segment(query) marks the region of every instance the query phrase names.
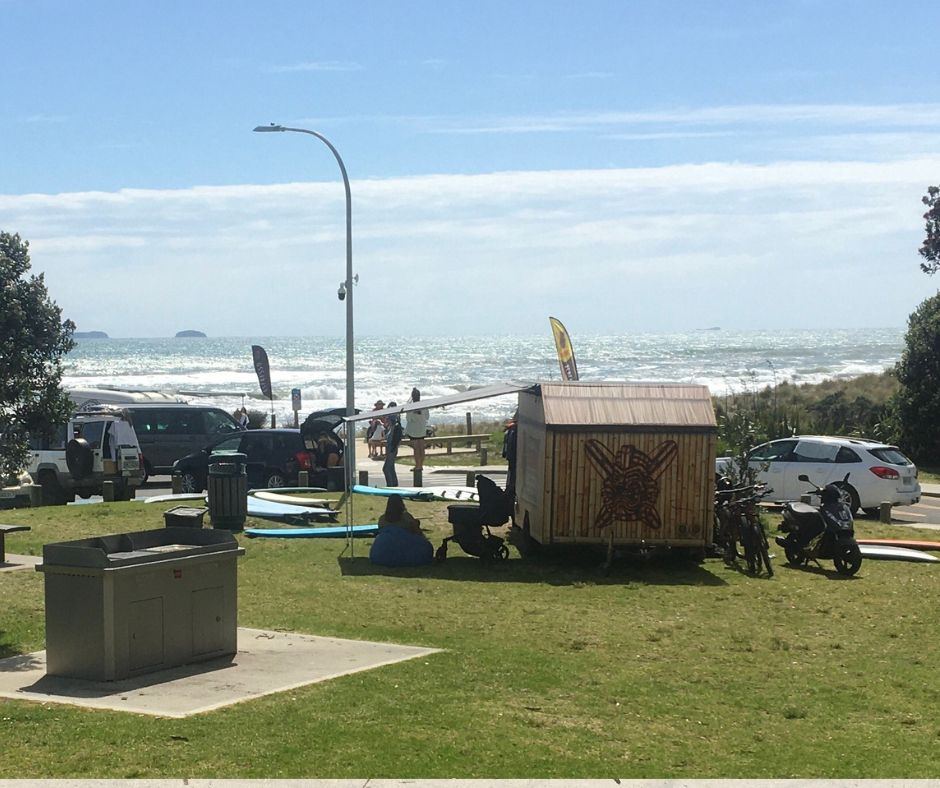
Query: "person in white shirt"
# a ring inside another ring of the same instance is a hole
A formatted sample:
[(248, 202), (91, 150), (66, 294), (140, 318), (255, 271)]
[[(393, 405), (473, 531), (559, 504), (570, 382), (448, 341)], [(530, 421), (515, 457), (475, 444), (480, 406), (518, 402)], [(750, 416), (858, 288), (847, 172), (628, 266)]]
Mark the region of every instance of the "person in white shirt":
[[(425, 441), (429, 417), (428, 409), (419, 409), (407, 412), (404, 433), (411, 441), (414, 454), (415, 470), (422, 470), (425, 453)], [(420, 391), (416, 388), (412, 389), (410, 402), (415, 403), (420, 402)]]

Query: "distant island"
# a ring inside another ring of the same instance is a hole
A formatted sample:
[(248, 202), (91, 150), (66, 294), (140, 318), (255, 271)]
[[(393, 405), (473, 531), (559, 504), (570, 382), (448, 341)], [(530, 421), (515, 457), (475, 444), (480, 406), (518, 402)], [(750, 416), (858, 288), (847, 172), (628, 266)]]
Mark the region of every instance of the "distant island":
[(175, 338), (182, 338), (197, 337), (204, 338), (208, 335), (200, 331), (194, 330), (184, 330), (176, 333)]
[(108, 339), (109, 337), (107, 333), (102, 331), (84, 331), (86, 332), (75, 331), (73, 334), (73, 338), (78, 339)]

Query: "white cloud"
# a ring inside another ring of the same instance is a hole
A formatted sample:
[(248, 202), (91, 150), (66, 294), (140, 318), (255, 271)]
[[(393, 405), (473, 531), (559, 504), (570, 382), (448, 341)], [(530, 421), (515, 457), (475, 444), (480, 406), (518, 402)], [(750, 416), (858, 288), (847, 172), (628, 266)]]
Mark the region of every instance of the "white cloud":
[(303, 62), (285, 65), (277, 65), (271, 66), (266, 69), (269, 73), (325, 72), (346, 72), (362, 70), (362, 65), (354, 62), (332, 61), (315, 61), (313, 62)]
[[(435, 175), (353, 181), (353, 256), (362, 283), (355, 291), (356, 328), (359, 334), (523, 332), (556, 312), (577, 323), (581, 331), (671, 330), (707, 325), (751, 327), (900, 324), (931, 288), (918, 269), (916, 250), (922, 234), (920, 198), (932, 173), (940, 172), (940, 156), (888, 162), (781, 162), (762, 166), (722, 163), (627, 169), (500, 172), (482, 175)], [(345, 313), (334, 292), (345, 275), (344, 197), (340, 185), (332, 182), (0, 196), (0, 227), (29, 238), (34, 270), (45, 271), (52, 295), (81, 328), (106, 330), (113, 335), (167, 335), (195, 322), (212, 334), (343, 334)]]
[(818, 104), (764, 105), (760, 104), (622, 112), (555, 113), (547, 115), (531, 115), (473, 118), (428, 117), (424, 120), (428, 130), (435, 133), (488, 134), (562, 132), (609, 129), (613, 127), (656, 126), (714, 126), (755, 127), (771, 125), (816, 124), (824, 126), (850, 127), (865, 126), (919, 128), (940, 126), (940, 104), (919, 104), (870, 105)]

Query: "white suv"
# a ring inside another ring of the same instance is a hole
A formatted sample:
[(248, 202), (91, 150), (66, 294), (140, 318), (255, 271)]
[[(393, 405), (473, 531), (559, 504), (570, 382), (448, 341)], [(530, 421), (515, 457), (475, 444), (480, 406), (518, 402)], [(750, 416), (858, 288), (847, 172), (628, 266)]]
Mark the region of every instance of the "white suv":
[[(846, 502), (856, 511), (860, 508), (870, 513), (877, 511), (883, 501), (896, 505), (909, 505), (920, 501), (921, 490), (917, 477), (917, 468), (898, 448), (882, 443), (863, 439), (821, 436), (796, 436), (759, 445), (747, 453), (748, 467), (757, 471), (757, 478), (773, 490), (770, 496), (774, 501), (797, 500), (811, 491), (810, 486), (798, 480), (799, 475), (806, 474), (812, 482), (820, 486), (835, 483), (844, 489)], [(727, 468), (730, 458), (719, 458), (717, 469), (720, 473)], [(849, 479), (842, 483), (848, 472)]]
[(102, 493), (105, 480), (114, 482), (116, 500), (131, 500), (143, 479), (140, 447), (132, 424), (120, 411), (90, 415), (76, 415), (60, 429), (52, 441), (32, 441), (28, 473), (42, 488), (43, 504), (64, 504), (74, 500), (76, 494), (84, 498)]

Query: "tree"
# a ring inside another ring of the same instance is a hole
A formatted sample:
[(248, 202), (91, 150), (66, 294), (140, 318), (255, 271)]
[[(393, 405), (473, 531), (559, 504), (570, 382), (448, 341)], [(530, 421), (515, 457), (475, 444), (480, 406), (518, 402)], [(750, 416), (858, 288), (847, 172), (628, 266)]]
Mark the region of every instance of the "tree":
[(28, 453), (27, 434), (50, 436), (56, 426), (65, 422), (73, 406), (60, 387), (62, 371), (61, 359), (74, 345), (72, 337), (75, 327), (71, 320), (61, 321), (61, 309), (49, 298), (43, 276), (28, 275), (30, 268), (28, 244), (17, 235), (0, 231), (0, 479), (25, 468)]
[(920, 264), (921, 269), (926, 273), (933, 274), (940, 268), (940, 187), (929, 186), (927, 195), (922, 198), (922, 202), (929, 208), (923, 216), (926, 222), (926, 237), (923, 245), (919, 250), (919, 254), (927, 261)]
[(940, 357), (940, 293), (922, 302), (909, 318), (904, 350), (896, 368), (897, 379), (901, 385), (896, 402), (900, 426), (900, 444), (918, 462), (934, 465), (940, 462)]

